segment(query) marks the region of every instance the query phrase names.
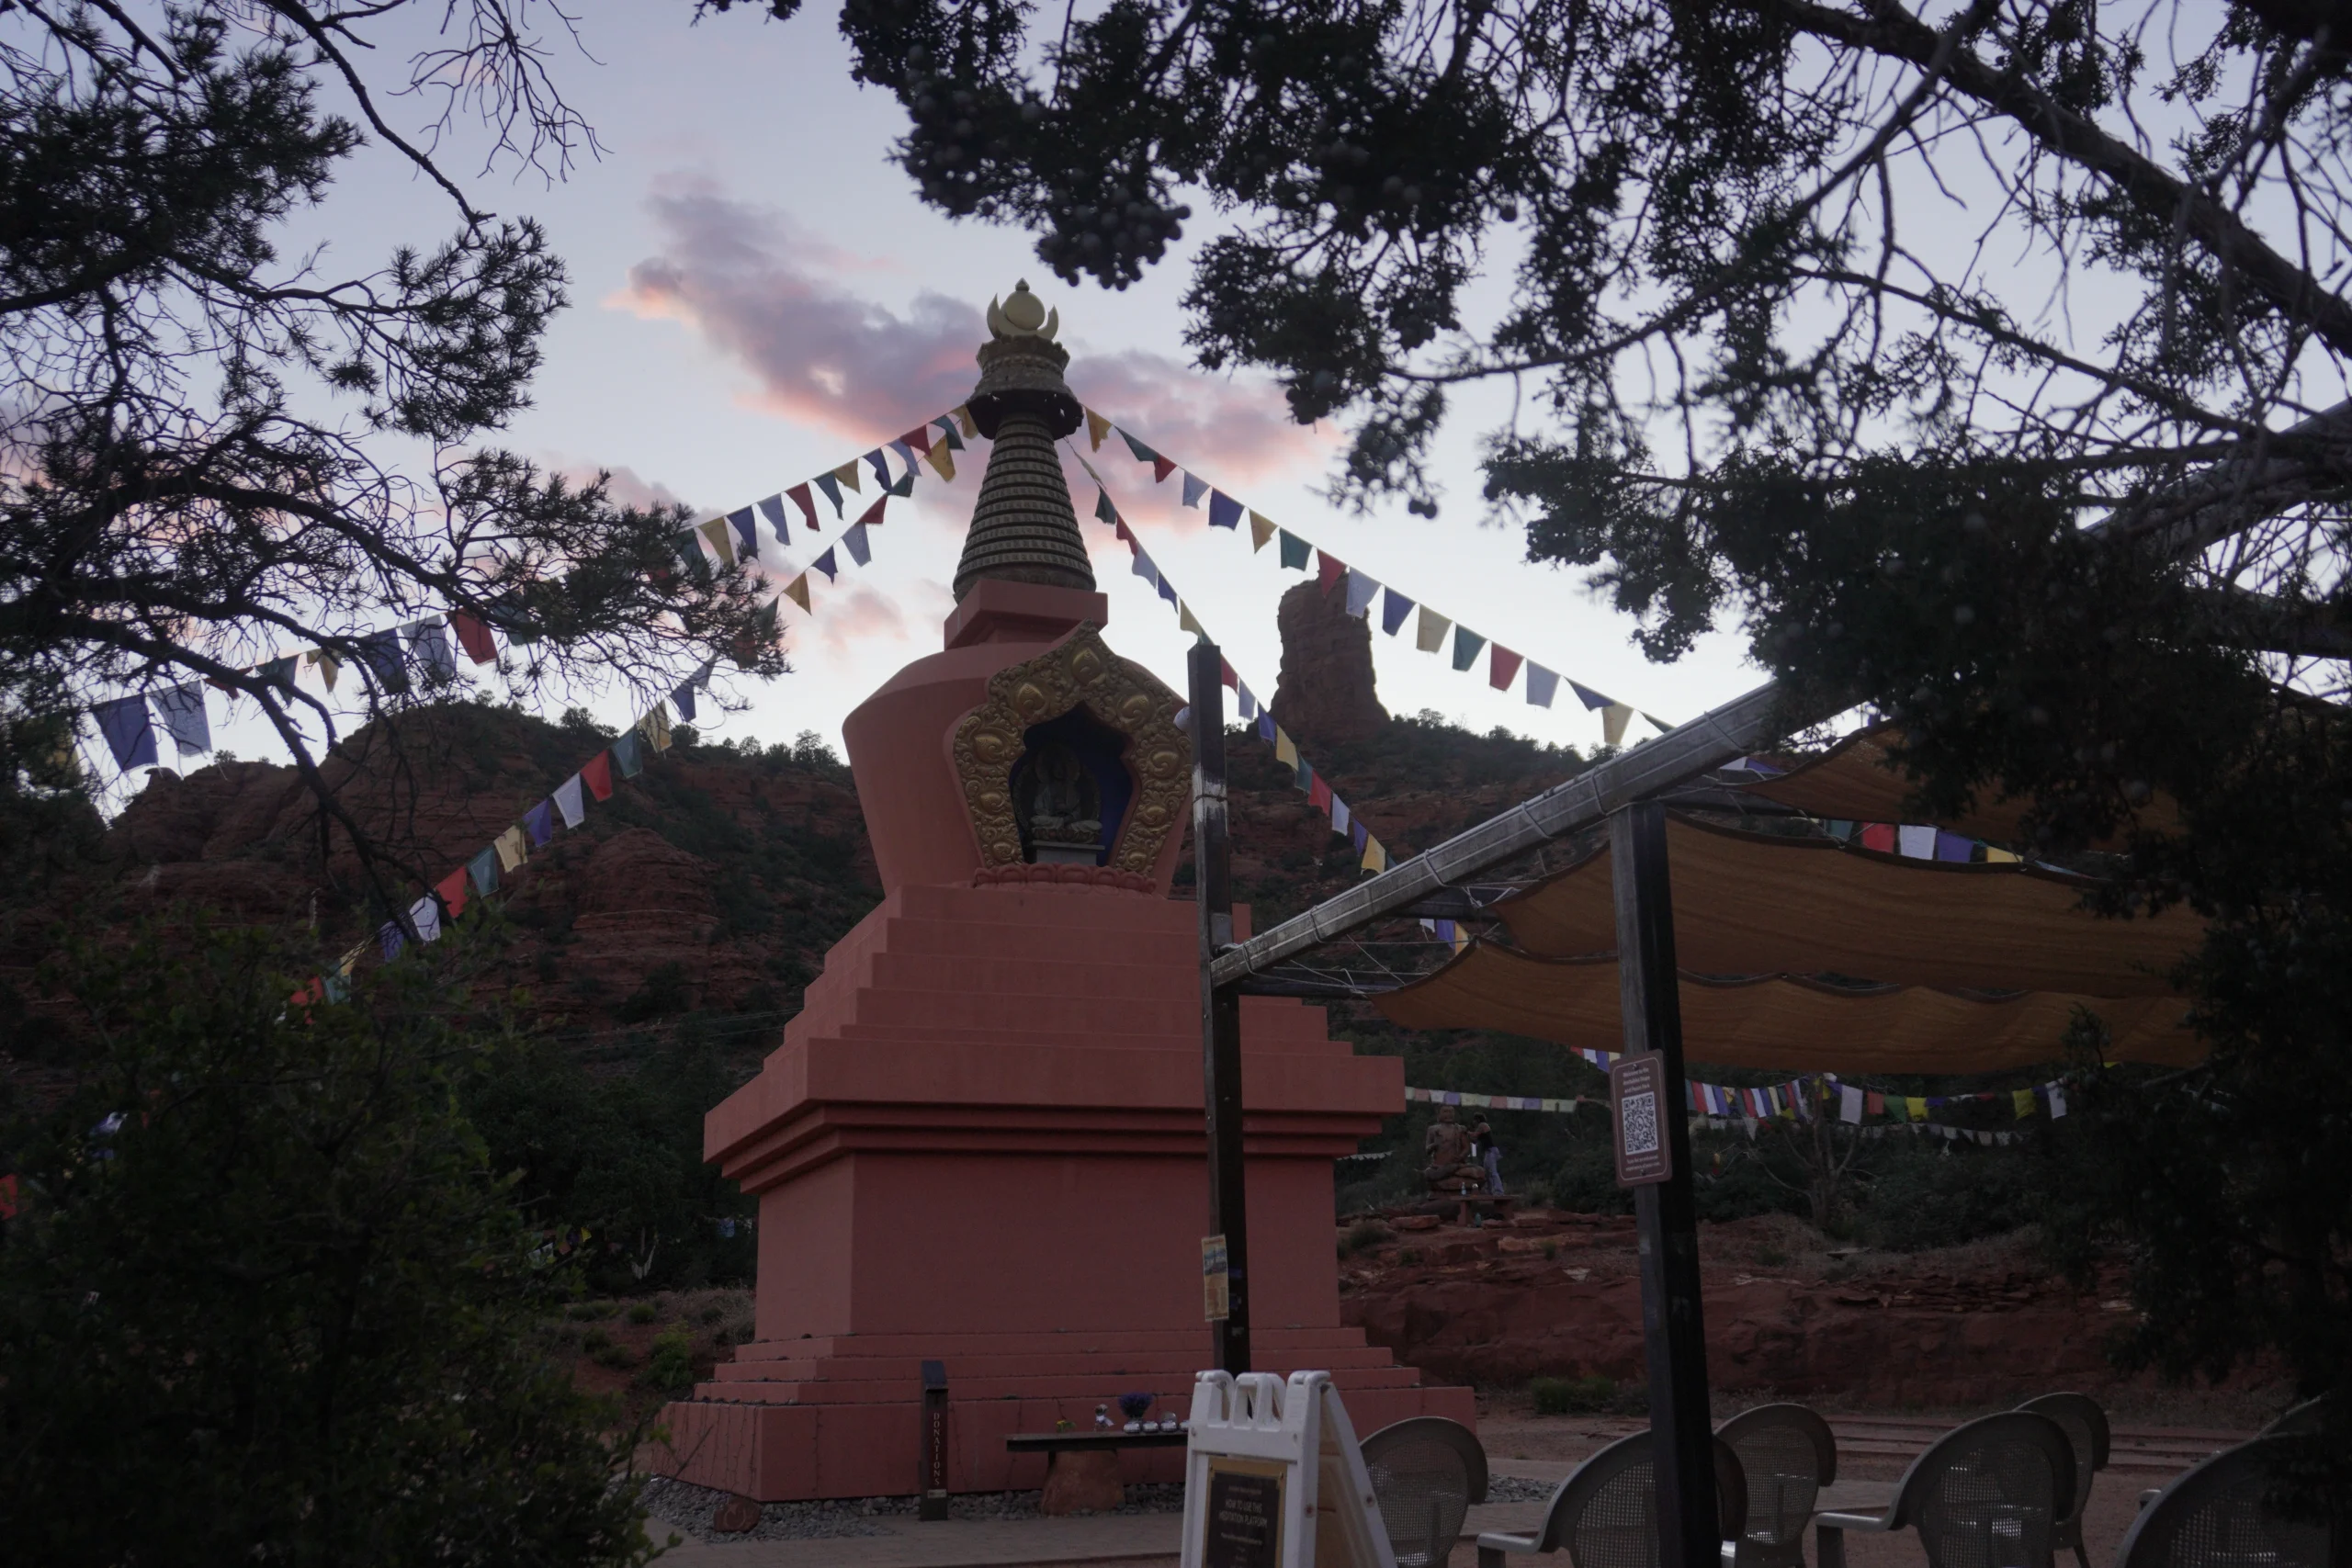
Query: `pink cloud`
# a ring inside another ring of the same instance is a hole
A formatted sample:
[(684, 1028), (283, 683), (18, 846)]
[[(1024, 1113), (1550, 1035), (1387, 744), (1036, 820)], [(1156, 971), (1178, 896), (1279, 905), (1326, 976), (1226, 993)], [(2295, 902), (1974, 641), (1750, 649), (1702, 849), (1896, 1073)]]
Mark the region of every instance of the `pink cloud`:
[[(889, 265), (849, 254), (808, 234), (786, 216), (734, 200), (706, 182), (674, 182), (650, 200), (666, 239), (662, 253), (630, 268), (627, 286), (606, 302), (650, 319), (678, 320), (756, 375), (760, 407), (865, 444), (885, 440), (963, 401), (978, 374), (972, 355), (987, 333), (978, 304), (924, 290), (902, 316), (854, 292), (839, 279)], [(1279, 393), (1268, 383), (1205, 376), (1171, 358), (1135, 349), (1090, 355), (1081, 349), (1074, 356), (1070, 382), (1090, 406), (1227, 490), (1323, 460), (1335, 437), (1291, 423)], [(1114, 467), (1132, 464), (1114, 436), (1099, 455), (1115, 486)]]
[(592, 482), (601, 471), (607, 474), (607, 494), (616, 504), (639, 508), (685, 504), (684, 499), (661, 482), (645, 479), (626, 466), (588, 464), (576, 461), (558, 454), (545, 454), (540, 460), (549, 468), (577, 485)]

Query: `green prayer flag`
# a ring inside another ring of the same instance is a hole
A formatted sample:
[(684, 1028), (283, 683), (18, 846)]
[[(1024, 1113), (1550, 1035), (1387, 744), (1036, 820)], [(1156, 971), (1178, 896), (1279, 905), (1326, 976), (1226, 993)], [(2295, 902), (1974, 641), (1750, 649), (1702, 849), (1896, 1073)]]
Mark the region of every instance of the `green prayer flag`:
[(1156, 462), (1160, 457), (1158, 453), (1122, 429), (1119, 434), (1128, 446), (1135, 459), (1139, 462)]
[(1118, 521), (1117, 513), (1105, 491), (1098, 489), (1098, 498), (1093, 510), (1093, 514), (1098, 521), (1109, 525), (1115, 525)]
[(1459, 671), (1468, 671), (1487, 639), (1458, 624), (1454, 629), (1455, 633), (1452, 669)]
[(621, 776), (627, 778), (638, 776), (641, 770), (640, 758), (640, 740), (638, 732), (633, 729), (624, 733), (612, 743), (609, 750)]
[(1281, 564), (1284, 569), (1305, 570), (1308, 565), (1311, 550), (1309, 543), (1285, 530), (1278, 530)]

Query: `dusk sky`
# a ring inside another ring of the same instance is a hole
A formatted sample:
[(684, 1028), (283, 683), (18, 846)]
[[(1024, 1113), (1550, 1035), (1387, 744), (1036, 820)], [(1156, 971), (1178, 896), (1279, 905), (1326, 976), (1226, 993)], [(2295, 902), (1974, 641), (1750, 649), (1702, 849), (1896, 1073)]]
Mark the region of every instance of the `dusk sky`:
[[(571, 472), (609, 468), (623, 497), (678, 499), (712, 516), (812, 477), (962, 401), (973, 383), (987, 301), (1023, 276), (1060, 314), (1073, 386), (1090, 405), (1213, 484), (1379, 579), (1552, 670), (1675, 722), (1754, 684), (1735, 638), (1716, 637), (1677, 665), (1648, 664), (1630, 643), (1627, 626), (1567, 572), (1527, 564), (1520, 529), (1484, 521), (1476, 442), (1510, 412), (1510, 386), (1463, 395), (1442, 449), (1443, 512), (1434, 522), (1408, 516), (1400, 502), (1363, 518), (1319, 500), (1340, 432), (1295, 426), (1268, 382), (1192, 371), (1179, 305), (1193, 250), (1214, 220), (1198, 196), (1184, 243), (1136, 289), (1065, 287), (1037, 264), (1023, 232), (949, 220), (922, 206), (888, 153), (901, 123), (894, 99), (850, 83), (846, 48), (825, 12), (777, 26), (739, 13), (690, 27), (684, 3), (588, 8), (582, 37), (594, 60), (560, 46), (551, 69), (606, 148), (552, 187), (503, 172), (469, 182), (477, 203), (543, 220), (572, 273), (574, 305), (554, 325), (534, 408), (508, 434), (516, 449)], [(903, 663), (935, 648), (987, 445), (973, 442), (950, 485), (924, 470), (912, 503), (894, 502), (870, 566), (815, 587), (814, 616), (783, 606), (794, 673), (773, 682), (721, 682), (745, 707), (701, 728), (774, 741), (813, 728), (838, 746), (842, 716)], [(1148, 548), (1252, 687), (1271, 694), (1278, 664), (1275, 601), (1299, 576), (1179, 504), (1179, 480), (1156, 485), (1114, 439), (1093, 460)], [(1375, 637), (1380, 696), (1393, 713), (1432, 708), (1478, 731), (1500, 725), (1546, 741), (1598, 745), (1601, 724), (1563, 690), (1549, 712), (1487, 687), (1484, 657), (1468, 674), (1412, 648), (1409, 624), (1400, 638)], [(451, 225), (447, 201), (379, 149), (368, 149), (299, 233), (327, 245), (325, 270), (364, 269), (401, 241), (425, 244)], [(1097, 575), (1112, 602), (1111, 641), (1181, 688), (1186, 638), (1106, 529), (1085, 524)], [(221, 726), (221, 742), (252, 757), (281, 750), (251, 721)], [(585, 694), (604, 718), (626, 720), (627, 697)], [(797, 547), (770, 569), (802, 568), (817, 551)], [(452, 173), (479, 170), (453, 142)]]

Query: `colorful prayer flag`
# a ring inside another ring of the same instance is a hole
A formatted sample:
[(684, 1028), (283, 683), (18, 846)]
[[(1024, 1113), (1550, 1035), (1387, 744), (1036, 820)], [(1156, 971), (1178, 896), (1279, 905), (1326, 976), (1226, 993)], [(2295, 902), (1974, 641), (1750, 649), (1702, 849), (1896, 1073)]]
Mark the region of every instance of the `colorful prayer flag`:
[(1385, 587), (1383, 591), (1383, 604), (1382, 617), (1384, 634), (1395, 637), (1409, 613), (1414, 607), (1415, 602), (1399, 593), (1392, 587)]
[(1368, 838), (1363, 847), (1360, 863), (1361, 869), (1376, 874), (1385, 871), (1390, 863), (1388, 852), (1377, 839)]
[(888, 466), (882, 448), (878, 447), (865, 455), (865, 460), (872, 466), (879, 489), (887, 492), (890, 489), (893, 482)]
[(841, 543), (856, 565), (863, 567), (870, 564), (870, 547), (867, 531), (869, 525), (862, 521), (850, 528), (842, 536)]
[(153, 694), (155, 711), (162, 716), (165, 732), (172, 738), (179, 757), (187, 758), (211, 750), (203, 683), (200, 680), (158, 690)]
[(494, 845), (481, 851), (469, 863), (468, 873), (477, 895), (486, 896), (496, 891), (500, 885), (500, 857)]
[(1252, 509), (1249, 513), (1253, 541), (1253, 553), (1261, 551), (1274, 536), (1278, 529), (1272, 522)]
[(1135, 460), (1141, 463), (1156, 463), (1161, 460), (1157, 452), (1123, 429), (1119, 429), (1118, 433), (1129, 449)]
[(1487, 639), (1458, 623), (1454, 628), (1454, 637), (1452, 666), (1455, 671), (1466, 671)]
[(1106, 525), (1118, 525), (1118, 515), (1105, 490), (1098, 488), (1098, 498), (1093, 509), (1094, 517)]
[(319, 669), (328, 691), (333, 692), (336, 686), (341, 662), (334, 654), (323, 649), (309, 650), (304, 660)]
[(552, 797), (568, 829), (578, 829), (584, 819), (583, 783), (582, 774), (575, 773), (558, 787)]
[(659, 700), (638, 722), (637, 728), (657, 753), (668, 750), (671, 744), (671, 721), (666, 704)]
[(2012, 1091), (2012, 1104), (2016, 1119), (2026, 1120), (2035, 1114), (2037, 1104), (2034, 1091), (2030, 1088)]
[(830, 471), (831, 477), (852, 492), (860, 492), (862, 489), (862, 480), (856, 459), (853, 459)]
[(886, 495), (878, 498), (860, 517), (854, 525), (870, 528), (884, 525), (887, 502), (889, 497)]
[(935, 445), (934, 449), (943, 446), (951, 451), (964, 449), (964, 441), (957, 432), (954, 420), (950, 417), (944, 416), (931, 422), (932, 426), (941, 432), (941, 440)]
[(493, 662), (496, 655), (494, 643), (488, 625), (472, 615), (462, 611), (452, 611), (449, 619), (458, 640), (472, 662), (481, 664)]
[(419, 620), (402, 628), (413, 660), (424, 670), (429, 682), (437, 684), (452, 681), (458, 676), (455, 658), (438, 616)]
[(748, 558), (758, 558), (758, 547), (753, 507), (747, 505), (727, 514), (726, 522), (734, 529), (738, 540), (736, 552), (739, 557)]
[(1359, 569), (1350, 568), (1347, 574), (1345, 609), (1350, 615), (1361, 618), (1368, 615), (1374, 598), (1379, 592), (1381, 585)]
[(1931, 826), (1913, 825), (1900, 825), (1897, 831), (1898, 852), (1905, 858), (1934, 859), (1937, 829)]
[(967, 405), (959, 405), (951, 411), (949, 416), (956, 422), (967, 438), (978, 437), (978, 433), (977, 424)]
[(1341, 581), (1347, 570), (1346, 565), (1327, 551), (1317, 550), (1317, 581), (1321, 591), (1327, 594)]
[(1285, 730), (1276, 723), (1273, 735), (1275, 759), (1278, 762), (1295, 769), (1298, 765), (1299, 758), (1295, 744)]
[(1501, 644), (1492, 644), (1489, 650), (1490, 667), (1490, 686), (1498, 690), (1508, 690), (1517, 674), (1523, 656), (1506, 649)]
[(1280, 540), (1280, 562), (1284, 569), (1302, 570), (1307, 569), (1311, 548), (1308, 542), (1284, 530), (1278, 530)]
[(632, 729), (617, 737), (606, 752), (612, 759), (620, 777), (624, 779), (637, 777), (641, 771), (641, 744), (639, 735)]
[(359, 638), (357, 645), (358, 660), (381, 694), (404, 694), (411, 688), (400, 650), (397, 632), (386, 630)]
[(554, 835), (553, 804), (551, 800), (543, 799), (524, 814), (523, 825), (533, 847), (543, 847), (551, 841)]
[[(844, 506), (841, 485), (837, 476), (830, 472), (820, 476), (813, 481), (834, 507), (837, 519), (842, 514)], [(819, 525), (812, 507), (808, 507), (808, 525), (813, 532)]]
[(610, 751), (601, 751), (583, 767), (579, 776), (597, 801), (609, 800), (613, 791)]
[(512, 873), (526, 862), (528, 857), (527, 841), (520, 826), (510, 826), (492, 844), (503, 872)]
[(1531, 661), (1527, 667), (1526, 700), (1529, 705), (1548, 708), (1553, 705), (1560, 678), (1557, 673)]
[(1090, 450), (1099, 451), (1111, 428), (1110, 422), (1089, 408), (1085, 412), (1085, 421), (1090, 439)]
[(1204, 629), (1193, 615), (1188, 604), (1179, 604), (1180, 629), (1205, 638), (1207, 635)]
[(925, 460), (933, 469), (943, 481), (953, 481), (956, 476), (951, 448), (947, 441), (943, 441), (934, 444), (925, 455)]
[(1611, 746), (1621, 745), (1627, 728), (1636, 710), (1628, 705), (1612, 703), (1603, 710), (1602, 717), (1605, 743)]
[(441, 909), (438, 900), (429, 893), (416, 900), (410, 908), (409, 916), (420, 940), (426, 942), (436, 942), (441, 933)]
[(1182, 474), (1182, 505), (1193, 509), (1206, 494), (1209, 487), (1203, 481), (1188, 471)]
[(736, 553), (729, 536), (728, 521), (723, 518), (708, 520), (697, 527), (723, 566), (735, 565)]
[(120, 770), (126, 773), (136, 766), (157, 766), (157, 747), (145, 696), (131, 696), (93, 705), (91, 712)]
[(823, 572), (830, 581), (837, 580), (838, 563), (833, 547), (830, 547), (811, 563), (810, 570)]
[[(787, 517), (784, 507), (785, 496), (781, 491), (760, 501), (757, 504), (761, 515), (767, 521), (772, 534), (780, 544), (788, 542)], [(799, 488), (804, 498), (807, 491), (804, 486)]]
[(1215, 527), (1230, 530), (1237, 529), (1243, 508), (1239, 502), (1217, 491), (1212, 491), (1209, 497), (1208, 514), (1210, 525)]
[(462, 866), (448, 874), (436, 885), (435, 893), (447, 909), (447, 917), (453, 919), (461, 915), (469, 900), (469, 872)]
[(1438, 652), (1452, 624), (1449, 618), (1437, 614), (1424, 604), (1419, 611), (1416, 643), (1419, 652), (1431, 653)]
[(1588, 711), (1605, 709), (1616, 705), (1607, 696), (1571, 680), (1568, 683), (1573, 693)]

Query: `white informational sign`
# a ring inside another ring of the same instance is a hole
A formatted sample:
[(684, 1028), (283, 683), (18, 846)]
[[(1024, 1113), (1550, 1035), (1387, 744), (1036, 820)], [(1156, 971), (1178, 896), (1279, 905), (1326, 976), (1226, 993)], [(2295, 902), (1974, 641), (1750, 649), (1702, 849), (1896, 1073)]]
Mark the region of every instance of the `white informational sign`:
[(1327, 1371), (1296, 1371), (1286, 1382), (1274, 1374), (1207, 1371), (1197, 1375), (1190, 1418), (1182, 1568), (1395, 1568), (1395, 1562), (1352, 1427)]

